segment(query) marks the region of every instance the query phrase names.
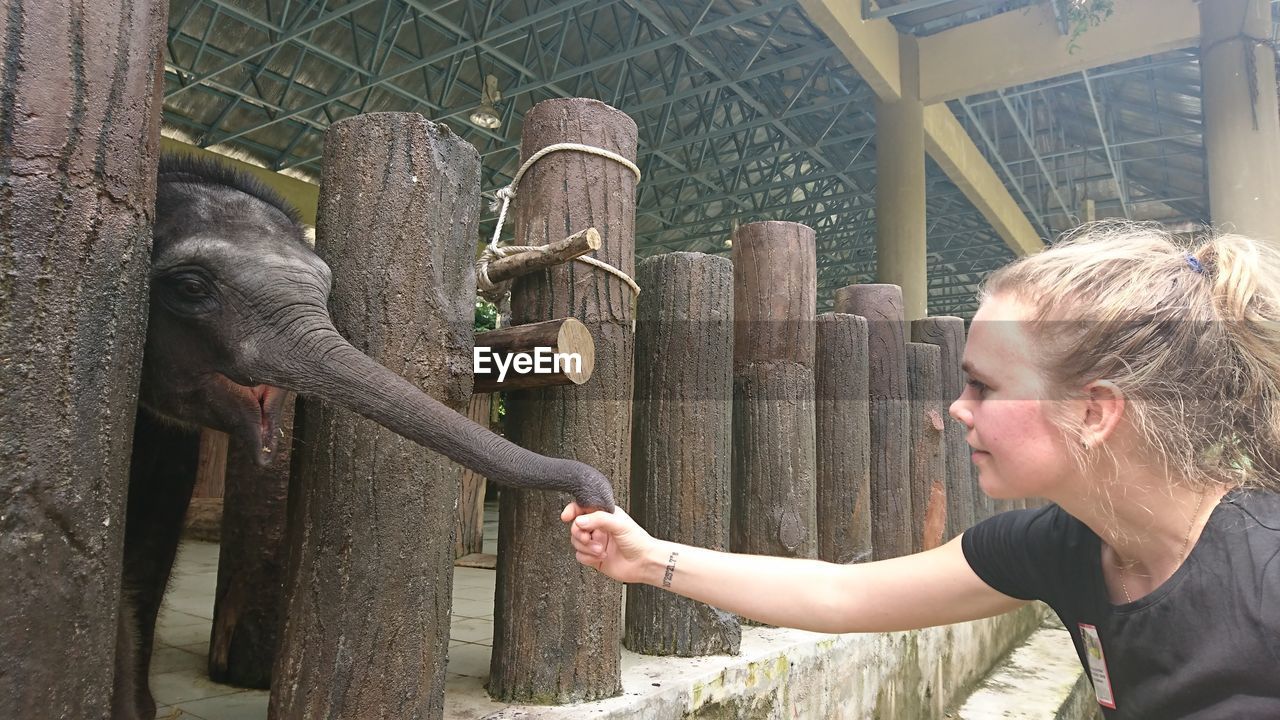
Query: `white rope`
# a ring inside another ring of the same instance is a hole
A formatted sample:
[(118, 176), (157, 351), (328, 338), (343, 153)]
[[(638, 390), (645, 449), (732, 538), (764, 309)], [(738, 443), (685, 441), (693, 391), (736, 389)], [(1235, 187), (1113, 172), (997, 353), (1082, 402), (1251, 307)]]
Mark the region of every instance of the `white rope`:
[[(547, 246), (499, 246), (499, 241), (511, 200), (516, 196), (517, 188), (523, 176), (530, 167), (544, 156), (556, 151), (571, 150), (587, 153), (613, 160), (625, 166), (633, 172), (638, 183), (641, 177), (641, 170), (627, 158), (602, 148), (576, 143), (556, 143), (541, 149), (525, 161), (515, 174), (511, 183), (497, 191), (491, 209), (497, 209), (499, 213), (493, 236), (476, 264), (477, 284), (482, 295), (488, 297), (500, 288), (488, 279), (487, 269), (490, 262), (515, 253), (545, 250)], [(608, 263), (593, 257), (581, 256), (574, 259), (599, 268), (614, 275), (627, 283), (635, 295), (640, 294), (640, 288), (629, 275)]]

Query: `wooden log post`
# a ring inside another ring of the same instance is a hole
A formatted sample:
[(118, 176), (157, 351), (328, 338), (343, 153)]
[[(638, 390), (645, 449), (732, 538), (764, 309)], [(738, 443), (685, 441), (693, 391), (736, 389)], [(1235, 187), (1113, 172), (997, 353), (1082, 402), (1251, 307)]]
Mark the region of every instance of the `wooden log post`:
[(871, 434), (871, 501), (873, 558), (879, 560), (910, 554), (914, 545), (912, 529), (913, 514), (910, 490), (910, 445), (909, 402), (905, 346), (906, 328), (901, 290), (898, 286), (885, 284), (858, 284), (837, 289), (835, 307), (837, 312), (859, 315), (868, 320), (869, 406)]
[(224, 684), (261, 689), (269, 688), (284, 606), (284, 592), (288, 550), (285, 535), (293, 433), (294, 400), (291, 394), (283, 402), (278, 426), (281, 434), (272, 464), (262, 467), (236, 443), (228, 447), (225, 490), (220, 536), (220, 550), (212, 628), (208, 656), (209, 678)]
[(184, 520), (183, 538), (209, 542), (220, 542), (224, 501), (227, 454), (229, 439), (226, 433), (205, 427), (200, 434), (195, 484)]
[(590, 380), (595, 364), (594, 344), (589, 330), (577, 319), (570, 317), (497, 329), (477, 334), (475, 338), (474, 393), (484, 393), (561, 385), (580, 385)]
[(223, 498), (225, 494), (226, 471), (229, 437), (227, 433), (205, 427), (201, 431), (197, 475), (192, 494), (192, 498)]
[(816, 392), (817, 501), (818, 559), (841, 564), (871, 560), (872, 552), (870, 499), (870, 434), (868, 374), (868, 325), (865, 318), (841, 313), (819, 314), (816, 332), (815, 384)]
[[(467, 468), (462, 468), (460, 476), (459, 500), (455, 517), (455, 561), (466, 557), (483, 553), (484, 507), (487, 479)], [(484, 427), (489, 427), (493, 395), (477, 392), (470, 399), (467, 414), (471, 420)]]
[(941, 402), (945, 429), (944, 435), (947, 508), (946, 540), (952, 538), (974, 524), (978, 491), (973, 473), (970, 448), (966, 441), (966, 429), (963, 424), (949, 417), (949, 407), (965, 390), (965, 379), (962, 366), (966, 332), (963, 319), (958, 317), (938, 316), (916, 320), (911, 323), (912, 341), (939, 346), (942, 378)]
[(767, 221), (740, 226), (733, 236), (735, 345), (734, 350), (734, 385), (731, 549), (735, 552), (807, 558), (817, 557), (815, 396), (814, 373), (816, 310), (816, 254), (814, 230), (798, 223)]
[(162, 50), (169, 2), (5, 0), (0, 46), (6, 64), (0, 119), (0, 511), (0, 718), (106, 718), (111, 714), (126, 492), (147, 311), (147, 284), (158, 155)]
[[(324, 402), (308, 401), (299, 407), (294, 473), (305, 489), (292, 511), (290, 536), (302, 541), (291, 553), (286, 623), (272, 681), (271, 716), (283, 720), (330, 717), (442, 718), (451, 604), (454, 510), (458, 495), (458, 465), (353, 413)], [(332, 317), (336, 328), (357, 348), (455, 410), (465, 410), (470, 395), (475, 283), (472, 267), (479, 212), (479, 157), (474, 145), (415, 113), (372, 113), (341, 120), (327, 130), (318, 215), (317, 252), (333, 269)]]
[[(729, 548), (729, 533), (733, 334), (733, 271), (730, 259), (698, 253), (677, 252), (650, 257), (639, 263), (637, 281), (644, 290), (637, 311), (635, 402), (633, 412), (631, 496), (633, 517), (656, 537), (723, 551)], [(738, 653), (742, 634), (737, 616), (648, 585), (636, 584), (627, 588), (624, 645), (629, 649), (643, 654), (689, 656)]]
[(941, 546), (945, 536), (947, 506), (944, 443), (944, 425), (941, 402), (941, 353), (939, 347), (929, 344), (909, 342), (905, 345), (910, 403), (910, 431), (911, 435), (910, 474), (913, 520), (913, 553)]
[[(620, 694), (622, 585), (576, 563), (559, 514), (570, 498), (567, 494), (505, 490), (500, 494), (499, 547), (489, 694), (505, 702), (563, 703), (593, 700)], [(593, 466), (612, 479), (617, 503), (626, 508), (629, 471), (633, 353), (633, 292), (621, 278), (585, 264), (573, 261), (515, 279), (511, 298), (512, 326), (572, 315), (582, 321), (596, 341), (594, 379), (585, 385), (536, 388), (507, 394), (506, 427), (510, 440), (545, 455), (573, 458)], [(525, 173), (515, 204), (516, 245), (543, 245), (585, 226), (599, 228), (603, 245), (595, 256), (633, 277), (636, 176), (625, 165), (600, 156), (568, 150), (547, 154)], [(637, 126), (627, 115), (596, 100), (571, 98), (542, 101), (525, 114), (521, 147), (522, 159), (554, 143), (574, 142), (602, 148), (634, 160), (637, 152)]]

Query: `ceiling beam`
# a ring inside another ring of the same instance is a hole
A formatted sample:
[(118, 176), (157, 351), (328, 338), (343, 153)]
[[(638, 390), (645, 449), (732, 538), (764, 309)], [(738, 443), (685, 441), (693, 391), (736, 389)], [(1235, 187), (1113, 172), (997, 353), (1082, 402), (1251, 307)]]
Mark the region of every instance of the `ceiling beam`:
[(1200, 33), (1197, 3), (1192, 0), (1126, 0), (1114, 4), (1114, 13), (1080, 35), (1073, 43), (1061, 34), (1050, 3), (1036, 3), (1018, 11), (1003, 13), (979, 22), (965, 24), (919, 39), (921, 98), (927, 105), (1076, 73), (1094, 68), (1197, 45)]
[(798, 0), (799, 4), (816, 26), (824, 31), (835, 46), (840, 49), (853, 67), (883, 101), (895, 101), (902, 99), (902, 93), (898, 31), (887, 19), (874, 19), (864, 22), (861, 13), (860, 3), (850, 0)]
[(946, 105), (940, 104), (926, 107), (924, 114), (925, 140), (926, 150), (947, 176), (982, 214), (1015, 254), (1021, 256), (1035, 253), (1044, 247), (1040, 236), (1008, 192), (996, 173)]
[[(1044, 246), (1038, 235), (988, 162), (947, 107), (942, 104), (925, 108), (925, 138), (926, 150), (948, 177), (981, 213), (1015, 254), (1020, 256), (1037, 251)], [(899, 60), (898, 33), (892, 23), (884, 19), (862, 20), (860, 3), (844, 0), (797, 0), (814, 24), (826, 33), (882, 101), (891, 102), (902, 98), (901, 66)], [(924, 75), (922, 55), (921, 81)]]

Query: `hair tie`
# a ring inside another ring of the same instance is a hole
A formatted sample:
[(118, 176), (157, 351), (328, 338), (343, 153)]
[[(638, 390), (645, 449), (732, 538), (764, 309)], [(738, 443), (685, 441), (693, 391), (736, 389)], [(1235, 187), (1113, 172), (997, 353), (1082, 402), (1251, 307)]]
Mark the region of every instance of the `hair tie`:
[(1188, 254), (1185, 259), (1188, 265), (1195, 273), (1203, 275), (1204, 273), (1204, 269), (1201, 263), (1192, 255)]

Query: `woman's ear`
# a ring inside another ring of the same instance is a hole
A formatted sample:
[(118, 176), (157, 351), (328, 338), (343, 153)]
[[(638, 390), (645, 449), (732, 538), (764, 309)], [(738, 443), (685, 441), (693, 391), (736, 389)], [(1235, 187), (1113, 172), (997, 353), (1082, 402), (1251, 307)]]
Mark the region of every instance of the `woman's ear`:
[(1084, 416), (1081, 428), (1081, 439), (1086, 448), (1096, 447), (1106, 442), (1112, 436), (1119, 424), (1124, 412), (1126, 400), (1124, 394), (1114, 382), (1107, 380), (1099, 380), (1090, 383), (1085, 387)]

